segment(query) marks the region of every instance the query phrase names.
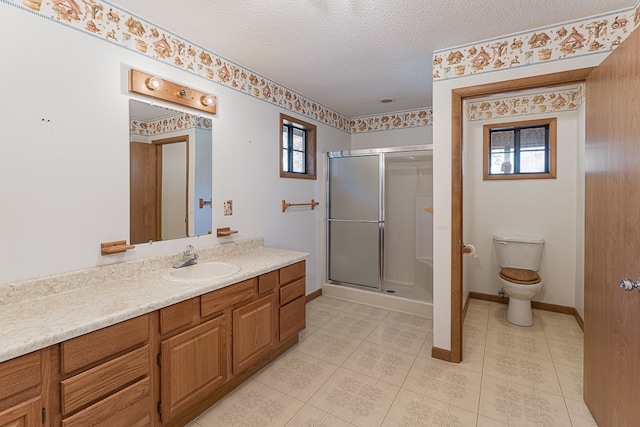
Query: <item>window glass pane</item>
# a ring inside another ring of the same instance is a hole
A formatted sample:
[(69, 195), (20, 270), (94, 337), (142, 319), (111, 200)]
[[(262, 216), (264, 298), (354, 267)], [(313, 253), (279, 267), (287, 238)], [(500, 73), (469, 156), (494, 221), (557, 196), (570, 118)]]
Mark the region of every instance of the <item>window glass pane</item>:
[(515, 132), (512, 128), (511, 130), (497, 131), (492, 131), (490, 138), (490, 174), (509, 174), (514, 172), (513, 168), (514, 158), (514, 144)]
[(509, 174), (514, 172), (513, 170), (514, 154), (512, 150), (507, 152), (500, 150), (491, 153), (490, 164), (490, 174)]
[(545, 151), (541, 150), (535, 151), (521, 151), (520, 156), (520, 173), (542, 173), (546, 172)]
[(525, 128), (520, 130), (520, 147), (521, 151), (536, 150), (544, 150), (545, 146), (546, 136), (546, 127), (536, 127), (534, 128)]
[(289, 153), (287, 149), (284, 149), (282, 153), (282, 170), (285, 172), (289, 172)]
[(299, 173), (305, 173), (305, 168), (304, 153), (302, 152), (295, 151), (292, 153), (293, 157), (293, 168), (292, 172)]
[(288, 127), (284, 126), (283, 126), (282, 145), (283, 148), (287, 148), (288, 146), (288, 134), (289, 130)]
[(301, 129), (295, 128), (293, 128), (293, 148), (294, 150), (303, 151), (305, 150), (304, 142), (305, 138), (305, 131)]

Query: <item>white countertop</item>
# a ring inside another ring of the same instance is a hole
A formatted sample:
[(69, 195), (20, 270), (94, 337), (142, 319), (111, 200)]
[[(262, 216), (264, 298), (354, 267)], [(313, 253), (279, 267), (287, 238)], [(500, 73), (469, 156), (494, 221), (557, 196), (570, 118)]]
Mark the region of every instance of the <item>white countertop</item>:
[(259, 275), (305, 259), (308, 253), (263, 247), (258, 247), (241, 253), (227, 254), (199, 261), (219, 261), (237, 264), (240, 268), (239, 272), (229, 277), (194, 284), (166, 281), (160, 275), (172, 265), (167, 263), (166, 268), (131, 277), (73, 287), (61, 292), (54, 292), (34, 298), (6, 298), (0, 307), (0, 362), (121, 322)]

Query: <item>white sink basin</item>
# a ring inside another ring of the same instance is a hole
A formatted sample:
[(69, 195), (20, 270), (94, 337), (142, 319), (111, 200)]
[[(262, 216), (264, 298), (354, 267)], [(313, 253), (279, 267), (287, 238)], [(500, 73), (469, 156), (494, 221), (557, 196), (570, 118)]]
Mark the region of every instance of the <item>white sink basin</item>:
[(166, 280), (177, 282), (201, 282), (228, 277), (240, 271), (240, 267), (234, 264), (221, 262), (206, 262), (180, 268), (173, 268), (163, 273), (161, 277)]

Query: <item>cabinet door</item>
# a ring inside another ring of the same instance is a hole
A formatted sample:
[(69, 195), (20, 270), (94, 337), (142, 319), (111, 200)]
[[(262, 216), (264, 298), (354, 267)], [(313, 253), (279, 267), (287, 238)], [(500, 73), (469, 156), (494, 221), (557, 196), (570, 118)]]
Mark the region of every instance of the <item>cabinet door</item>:
[(227, 321), (226, 315), (222, 315), (166, 340), (161, 343), (161, 390), (162, 418), (165, 423), (180, 412), (196, 404), (207, 397), (214, 391), (223, 384), (226, 377), (226, 361)]
[(40, 397), (36, 397), (6, 410), (0, 413), (0, 427), (23, 427), (38, 426), (42, 424), (41, 415), (42, 406)]
[(250, 366), (256, 361), (273, 349), (275, 344), (276, 331), (275, 326), (276, 312), (275, 295), (272, 294), (234, 310), (232, 327), (233, 331), (233, 373), (236, 374)]

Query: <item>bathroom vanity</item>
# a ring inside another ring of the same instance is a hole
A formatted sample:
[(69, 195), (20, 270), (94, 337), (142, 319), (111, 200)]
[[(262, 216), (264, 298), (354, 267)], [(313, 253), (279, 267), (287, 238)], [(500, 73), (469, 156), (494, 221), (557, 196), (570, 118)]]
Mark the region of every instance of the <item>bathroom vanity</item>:
[[(240, 272), (228, 278), (197, 283), (172, 283), (161, 278), (161, 271), (71, 289), (61, 285), (65, 280), (58, 278), (56, 284), (67, 291), (13, 301), (4, 294), (0, 323), (0, 425), (49, 426), (183, 426), (298, 341), (298, 334), (305, 326), (305, 259), (308, 254), (254, 246), (250, 250), (224, 254), (215, 259), (240, 265)], [(16, 322), (13, 331), (4, 333), (13, 316), (23, 316), (23, 322)], [(13, 294), (20, 291), (40, 294), (32, 289), (26, 291), (20, 287), (13, 288)], [(41, 334), (37, 335), (39, 321)]]

